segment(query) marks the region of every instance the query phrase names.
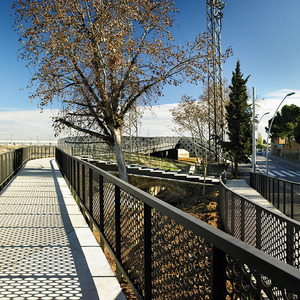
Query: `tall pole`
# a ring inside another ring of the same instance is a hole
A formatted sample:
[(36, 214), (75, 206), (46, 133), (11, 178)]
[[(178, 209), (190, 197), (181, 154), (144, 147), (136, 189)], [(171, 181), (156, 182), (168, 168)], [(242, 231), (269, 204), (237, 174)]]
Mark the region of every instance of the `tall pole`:
[(255, 87), (252, 88), (253, 94), (252, 112), (252, 170), (255, 174), (256, 162), (256, 146), (255, 131), (256, 133), (255, 126), (255, 91)]
[(219, 140), (224, 138), (224, 118), (223, 79), (222, 64), (221, 41), (221, 35), (222, 23), (221, 23), (223, 15), (222, 11), (225, 6), (224, 2), (220, 0), (206, 0), (206, 15), (207, 21), (208, 43), (207, 53), (208, 71), (207, 83), (208, 93), (207, 91), (208, 99), (209, 131), (209, 150), (211, 150), (211, 143), (212, 135), (214, 138), (214, 147), (215, 161), (219, 163), (219, 150), (220, 152)]
[(268, 176), (268, 161), (269, 155), (268, 157), (269, 150), (268, 152), (269, 145), (268, 147), (269, 141), (269, 137), (272, 125), (277, 112), (279, 108), (286, 98), (290, 96), (295, 94), (295, 92), (290, 92), (292, 93), (287, 94), (280, 103), (275, 112), (272, 119), (271, 120), (271, 121), (268, 132), (267, 139), (267, 143), (266, 160), (266, 173)]

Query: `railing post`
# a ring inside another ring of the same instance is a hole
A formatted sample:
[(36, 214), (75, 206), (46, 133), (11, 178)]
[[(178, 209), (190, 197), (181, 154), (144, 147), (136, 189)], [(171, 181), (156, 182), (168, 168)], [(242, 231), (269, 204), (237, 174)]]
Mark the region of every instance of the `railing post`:
[(103, 176), (99, 175), (99, 189), (100, 207), (100, 222), (99, 227), (101, 232), (104, 233), (104, 189), (103, 180)]
[[(115, 233), (116, 243), (116, 257), (119, 262), (121, 262), (121, 219), (120, 200), (120, 186), (119, 188), (116, 184), (115, 187), (115, 229), (116, 235)], [(121, 281), (121, 273), (117, 264), (116, 269), (116, 276), (119, 282)]]
[(82, 193), (81, 198), (83, 203), (86, 204), (85, 202), (86, 198), (85, 191), (85, 166), (86, 165), (82, 164), (82, 173), (81, 171), (82, 175), (81, 173), (82, 177)]
[(267, 200), (268, 190), (268, 177), (266, 176), (263, 177), (264, 191), (264, 196)]
[(77, 162), (77, 185), (76, 189), (77, 189), (76, 191), (78, 196), (80, 197), (80, 172), (79, 168), (80, 170), (80, 164), (78, 160)]
[(268, 177), (268, 199), (270, 203), (271, 201), (271, 177)]
[(225, 220), (228, 220), (228, 192), (225, 188), (224, 190), (224, 212)]
[(287, 182), (283, 181), (283, 213), (286, 214), (286, 183)]
[(93, 171), (90, 167), (89, 169), (89, 208), (91, 216), (93, 216)]
[(70, 182), (70, 173), (71, 175), (70, 171), (71, 173), (70, 166), (70, 157), (67, 156), (66, 158), (66, 162), (67, 168), (66, 173), (68, 182)]
[(212, 273), (213, 277), (212, 288), (212, 298), (213, 300), (226, 299), (226, 255), (223, 251), (218, 248), (214, 246), (212, 247), (213, 253), (213, 258)]
[(279, 210), (280, 206), (280, 182), (277, 178), (277, 201), (278, 205), (277, 207)]
[(70, 191), (71, 189), (71, 188), (73, 185), (72, 181), (73, 177), (73, 171), (74, 173), (73, 166), (73, 159), (74, 158), (70, 157), (70, 176), (69, 180), (70, 186)]
[(290, 197), (291, 201), (291, 217), (293, 220), (294, 216), (294, 193), (293, 189), (294, 185), (295, 184), (291, 183), (291, 193)]
[(73, 170), (72, 180), (72, 184), (73, 190), (75, 189), (76, 175), (75, 171), (76, 169), (76, 162), (73, 158), (72, 160)]
[(273, 199), (272, 202), (273, 206), (275, 206), (275, 186), (274, 182), (275, 184), (275, 180), (276, 179), (272, 178), (272, 194), (273, 192), (272, 199)]
[(144, 204), (144, 272), (145, 272), (144, 276), (145, 300), (151, 300), (152, 296), (152, 258), (151, 260), (152, 253), (151, 232), (151, 207), (145, 203)]

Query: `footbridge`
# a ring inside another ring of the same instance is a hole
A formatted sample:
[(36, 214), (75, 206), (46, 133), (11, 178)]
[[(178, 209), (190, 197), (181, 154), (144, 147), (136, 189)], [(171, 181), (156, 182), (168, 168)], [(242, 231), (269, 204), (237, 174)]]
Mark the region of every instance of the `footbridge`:
[[(7, 299), (84, 299), (88, 300), (109, 299), (126, 300), (121, 287), (110, 267), (99, 245), (79, 209), (57, 165), (53, 147), (31, 147), (0, 155), (1, 161), (1, 176), (2, 190), (0, 194), (0, 298)], [(45, 159), (39, 157), (51, 156)]]
[[(230, 234), (213, 227), (127, 183), (81, 158), (72, 156), (58, 148), (30, 147), (1, 155), (1, 191), (0, 195), (1, 219), (1, 247), (0, 296), (11, 299), (125, 299), (116, 279), (126, 278), (138, 299), (300, 299), (300, 287), (299, 256), (294, 237), (285, 238), (287, 220), (280, 215), (273, 215), (258, 205), (256, 215), (252, 203), (242, 200), (223, 183), (220, 204), (224, 212), (223, 218)], [(280, 234), (275, 243), (261, 243), (262, 247), (258, 246), (269, 223), (273, 229), (279, 221), (274, 217), (279, 217)], [(110, 251), (117, 267), (117, 277), (106, 268), (99, 244)], [(293, 222), (292, 233), (299, 239), (299, 226)], [(98, 245), (91, 232), (97, 232), (99, 239)], [(239, 223), (243, 215), (245, 223)], [(259, 223), (261, 231), (255, 229)], [(292, 252), (292, 256), (283, 256)], [(107, 295), (100, 295), (108, 290)], [(46, 156), (50, 158), (39, 159)]]
[[(185, 150), (190, 157), (196, 157), (209, 160), (214, 161), (216, 157), (215, 153), (211, 150), (207, 142), (203, 140), (197, 139), (194, 140), (190, 137), (133, 137), (123, 136), (123, 148), (125, 152), (136, 153), (142, 153), (167, 157), (175, 159), (178, 158), (178, 152), (181, 150)], [(60, 147), (69, 146), (86, 148), (91, 147), (95, 147), (100, 144), (101, 148), (108, 147), (100, 140), (83, 137), (67, 137), (59, 140), (58, 144)], [(225, 161), (229, 159), (224, 153), (219, 156), (219, 161)]]

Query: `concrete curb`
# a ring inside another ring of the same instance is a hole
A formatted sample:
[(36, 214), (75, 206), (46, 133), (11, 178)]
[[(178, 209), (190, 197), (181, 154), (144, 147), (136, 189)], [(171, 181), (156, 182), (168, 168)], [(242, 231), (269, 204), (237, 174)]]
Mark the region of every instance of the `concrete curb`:
[[(96, 299), (115, 300), (126, 300), (126, 298), (122, 291), (121, 287), (108, 262), (102, 250), (85, 220), (60, 171), (56, 172), (56, 176), (67, 212), (73, 230), (68, 233), (69, 240), (72, 247), (72, 251), (75, 256), (78, 265), (83, 269), (85, 264), (86, 263), (95, 285), (98, 295), (94, 295), (90, 293), (88, 287), (85, 288), (88, 295), (85, 299), (90, 300)], [(58, 170), (57, 163), (53, 160), (53, 165), (56, 170)], [(77, 267), (77, 271), (81, 271)]]

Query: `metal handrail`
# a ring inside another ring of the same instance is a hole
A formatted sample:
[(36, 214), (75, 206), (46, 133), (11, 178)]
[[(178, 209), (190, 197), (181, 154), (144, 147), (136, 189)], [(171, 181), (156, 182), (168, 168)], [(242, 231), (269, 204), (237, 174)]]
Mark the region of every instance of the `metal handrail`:
[(296, 220), (296, 221), (300, 221), (300, 183), (291, 181), (260, 173), (256, 173), (250, 172), (250, 185), (256, 190), (265, 198), (282, 212), (289, 217)]
[(14, 176), (23, 165), (26, 162), (30, 159), (41, 158), (48, 156), (54, 156), (55, 152), (55, 146), (29, 146), (27, 147), (20, 148), (3, 153), (0, 154), (0, 190), (2, 190)]
[(87, 218), (95, 224), (116, 260), (118, 267), (135, 288), (136, 295), (141, 299), (161, 299), (170, 298), (174, 299), (195, 298), (224, 299), (228, 296), (235, 298), (261, 296), (265, 295), (270, 298), (281, 299), (281, 295), (294, 293), (300, 299), (300, 275), (299, 270), (259, 250), (224, 232), (209, 225), (104, 171), (89, 163), (57, 149), (56, 154), (56, 160), (71, 189)]
[(220, 180), (220, 211), (225, 230), (226, 232), (284, 262), (289, 264), (298, 269), (300, 268), (300, 253), (297, 246), (300, 241), (300, 223), (280, 213), (262, 206), (260, 204), (250, 200), (228, 189), (222, 180)]

